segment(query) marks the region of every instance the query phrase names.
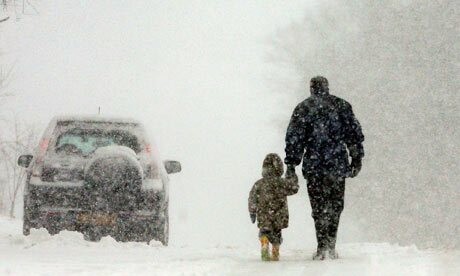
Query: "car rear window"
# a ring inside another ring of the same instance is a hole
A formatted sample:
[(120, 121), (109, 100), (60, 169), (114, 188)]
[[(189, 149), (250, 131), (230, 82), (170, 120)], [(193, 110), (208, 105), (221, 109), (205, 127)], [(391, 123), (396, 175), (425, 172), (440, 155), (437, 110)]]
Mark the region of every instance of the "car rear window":
[(83, 155), (88, 155), (94, 152), (98, 148), (113, 145), (125, 146), (130, 148), (137, 153), (141, 151), (141, 147), (137, 137), (128, 131), (119, 129), (95, 129), (73, 128), (68, 130), (67, 130), (58, 136), (55, 146), (55, 150), (57, 153), (61, 153)]

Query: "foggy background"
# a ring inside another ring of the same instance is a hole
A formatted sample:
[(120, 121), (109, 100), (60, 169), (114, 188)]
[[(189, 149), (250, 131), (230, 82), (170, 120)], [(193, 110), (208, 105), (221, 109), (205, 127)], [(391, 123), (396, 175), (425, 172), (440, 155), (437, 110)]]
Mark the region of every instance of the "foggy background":
[[(146, 123), (164, 158), (180, 160), (183, 166), (182, 173), (171, 176), (170, 195), (171, 245), (216, 246), (258, 245), (257, 228), (250, 223), (247, 207), (247, 197), (251, 186), (260, 177), (262, 160), (267, 153), (276, 152), (284, 157), (284, 132), (293, 107), (309, 93), (306, 84), (311, 76), (320, 74), (329, 78), (332, 93), (351, 102), (365, 134), (365, 157), (361, 174), (347, 182), (346, 201), (339, 232), (339, 242), (362, 241), (387, 241), (429, 247), (459, 247), (460, 194), (457, 182), (459, 176), (458, 93), (458, 5), (453, 0), (425, 3), (418, 1), (390, 1), (385, 4), (363, 4), (358, 1), (311, 1), (135, 1), (40, 1), (38, 7), (39, 15), (20, 16), (20, 21), (10, 20), (0, 26), (1, 65), (13, 68), (7, 89), (12, 94), (1, 107), (3, 122), (18, 118), (34, 125), (40, 133), (55, 114), (96, 114), (99, 106), (103, 115), (136, 118)], [(305, 184), (303, 180), (300, 192), (289, 198), (290, 228), (284, 231), (285, 244), (291, 248), (314, 248), (316, 243)]]
[[(315, 9), (308, 9), (303, 19), (279, 30), (274, 37), (270, 59), (287, 71), (280, 85), (298, 91), (297, 95), (303, 95), (310, 76), (320, 73), (330, 78), (331, 92), (350, 101), (366, 135), (363, 170), (358, 179), (349, 181), (347, 186), (346, 211), (352, 221), (361, 229), (365, 229), (365, 240), (397, 242), (404, 245), (415, 243), (420, 247), (460, 247), (460, 187), (458, 183), (460, 174), (459, 95), (459, 55), (460, 51), (459, 34), (459, 1), (387, 1), (380, 3), (353, 1), (322, 1)], [(293, 105), (295, 100), (288, 99)]]

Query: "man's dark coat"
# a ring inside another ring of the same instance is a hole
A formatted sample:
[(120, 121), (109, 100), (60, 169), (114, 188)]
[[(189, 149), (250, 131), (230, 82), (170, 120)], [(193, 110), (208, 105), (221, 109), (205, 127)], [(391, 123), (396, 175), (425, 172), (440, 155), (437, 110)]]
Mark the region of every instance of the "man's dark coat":
[(364, 137), (359, 123), (353, 113), (351, 105), (346, 101), (330, 94), (326, 91), (312, 91), (312, 95), (301, 103), (294, 109), (286, 135), (286, 153), (285, 164), (298, 166), (303, 159), (303, 165), (302, 170), (305, 177), (312, 176), (320, 176), (346, 177), (350, 176), (351, 172), (349, 161), (349, 156), (359, 161), (364, 156), (364, 152), (362, 144)]

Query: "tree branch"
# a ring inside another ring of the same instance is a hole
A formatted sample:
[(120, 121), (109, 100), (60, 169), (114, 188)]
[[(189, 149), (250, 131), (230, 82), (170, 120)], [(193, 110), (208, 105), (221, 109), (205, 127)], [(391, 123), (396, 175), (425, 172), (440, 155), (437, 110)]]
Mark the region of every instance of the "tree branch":
[(1, 19), (0, 18), (0, 23), (7, 21), (10, 17), (8, 15), (8, 17)]

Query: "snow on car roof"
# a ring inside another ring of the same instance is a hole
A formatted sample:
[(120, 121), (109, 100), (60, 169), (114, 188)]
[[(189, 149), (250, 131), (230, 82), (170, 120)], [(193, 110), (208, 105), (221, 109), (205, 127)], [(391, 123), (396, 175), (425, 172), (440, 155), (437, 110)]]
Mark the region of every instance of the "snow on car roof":
[(112, 123), (116, 123), (133, 124), (140, 125), (140, 121), (130, 118), (126, 118), (112, 117), (104, 116), (96, 115), (98, 116), (81, 115), (78, 115), (74, 116), (56, 116), (51, 120), (57, 122), (69, 121), (88, 122)]

